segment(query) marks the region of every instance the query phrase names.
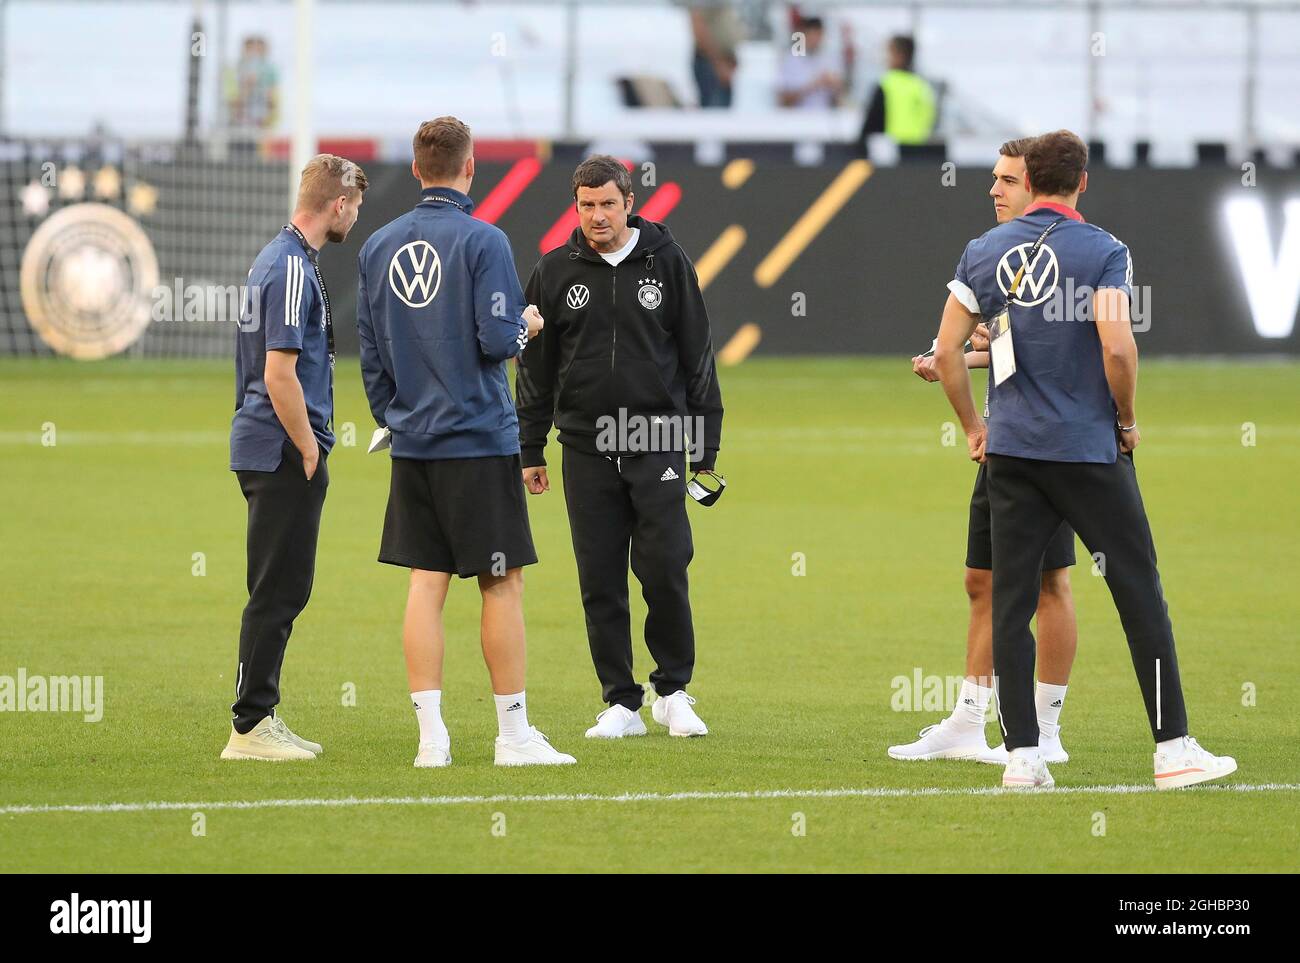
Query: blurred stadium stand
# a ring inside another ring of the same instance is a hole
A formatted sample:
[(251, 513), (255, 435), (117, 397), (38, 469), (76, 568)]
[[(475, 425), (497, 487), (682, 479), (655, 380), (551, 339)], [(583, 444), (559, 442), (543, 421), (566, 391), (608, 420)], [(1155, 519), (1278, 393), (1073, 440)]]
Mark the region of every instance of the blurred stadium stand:
[[(479, 138), (690, 140), (852, 139), (858, 129), (865, 92), (881, 69), (883, 41), (892, 33), (912, 33), (918, 41), (918, 70), (949, 90), (941, 131), (955, 161), (966, 162), (964, 140), (992, 140), (1062, 125), (1116, 146), (1107, 151), (1111, 163), (1128, 155), (1137, 141), (1152, 141), (1155, 157), (1194, 163), (1197, 143), (1295, 148), (1300, 132), (1300, 3), (1281, 0), (969, 0), (926, 0), (913, 4), (857, 0), (799, 6), (826, 18), (829, 48), (839, 51), (843, 28), (849, 25), (858, 55), (850, 105), (826, 111), (789, 111), (773, 106), (778, 63), (789, 44), (789, 4), (739, 2), (753, 37), (740, 45), (734, 107), (717, 111), (624, 108), (620, 79), (656, 81), (682, 105), (694, 102), (690, 31), (684, 7), (669, 2), (369, 2), (317, 0), (314, 13), (313, 125), (320, 136), (372, 138), (405, 146), (414, 123), (445, 104), (471, 104)], [(153, 0), (100, 4), (74, 0), (0, 0), (4, 47), (0, 65), (4, 94), (0, 128), (13, 135), (82, 136), (98, 128), (128, 138), (173, 138), (184, 126), (188, 36), (196, 11), (209, 48), (202, 60), (200, 128), (208, 132), (221, 125), (222, 77), (235, 65), (244, 37), (264, 36), (284, 94), (276, 131), (287, 137), (293, 109), (293, 2)]]

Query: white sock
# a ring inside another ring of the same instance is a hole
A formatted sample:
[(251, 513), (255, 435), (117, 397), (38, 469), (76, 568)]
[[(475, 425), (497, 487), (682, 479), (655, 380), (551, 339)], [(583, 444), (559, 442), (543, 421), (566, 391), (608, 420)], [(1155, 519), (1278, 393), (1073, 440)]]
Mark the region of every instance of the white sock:
[(449, 734), (440, 715), (441, 690), (424, 690), (411, 693), (411, 700), (416, 713), (419, 728), (421, 745), (432, 745), (445, 746), (449, 744)]
[(1012, 757), (1020, 756), (1034, 763), (1041, 761), (1042, 757), (1041, 750), (1036, 746), (1031, 747), (1023, 747), (1011, 750), (1010, 755)]
[(957, 705), (950, 716), (953, 723), (962, 728), (984, 730), (988, 706), (993, 693), (993, 688), (980, 685), (966, 678), (962, 683)]
[(1068, 686), (1064, 685), (1057, 685), (1038, 682), (1036, 686), (1035, 700), (1040, 729), (1047, 736), (1054, 736)]
[(1177, 737), (1177, 738), (1156, 743), (1156, 748), (1157, 752), (1175, 752), (1181, 749), (1184, 737)]
[(516, 694), (494, 695), (498, 720), (500, 738), (512, 743), (520, 743), (527, 740), (530, 729), (527, 718), (525, 691)]

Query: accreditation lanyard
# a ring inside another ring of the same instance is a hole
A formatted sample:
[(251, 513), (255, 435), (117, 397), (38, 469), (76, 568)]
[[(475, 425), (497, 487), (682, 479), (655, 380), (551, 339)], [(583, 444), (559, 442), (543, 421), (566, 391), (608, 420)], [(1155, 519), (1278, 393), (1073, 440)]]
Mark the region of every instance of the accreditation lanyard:
[(437, 202), (450, 204), (454, 206), (464, 213), (468, 213), (464, 205), (452, 198), (444, 195), (435, 194), (425, 198), (420, 202), (421, 204)]
[(312, 253), (314, 251), (301, 231), (291, 223), (286, 226), (296, 237), (309, 256), (322, 297), (322, 306), (327, 343), (327, 349), (330, 372), (330, 394), (331, 408), (328, 425), (332, 427), (333, 421), (333, 375), (336, 359), (336, 349), (329, 298), (318, 263), (318, 252)]
[(988, 325), (990, 337), (990, 362), (992, 366), (993, 383), (1000, 385), (1015, 373), (1016, 367), (1010, 320), (1010, 309), (1026, 270), (1033, 264), (1048, 234), (1067, 218), (1061, 217), (1047, 226), (1034, 243), (1025, 257), (1012, 282), (1003, 309)]

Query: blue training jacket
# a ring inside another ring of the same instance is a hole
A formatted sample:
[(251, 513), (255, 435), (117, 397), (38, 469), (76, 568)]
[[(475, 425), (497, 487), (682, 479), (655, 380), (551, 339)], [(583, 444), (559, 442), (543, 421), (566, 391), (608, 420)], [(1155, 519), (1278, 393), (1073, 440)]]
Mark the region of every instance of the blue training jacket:
[(423, 189), (423, 200), (413, 209), (372, 234), (359, 254), (358, 325), (362, 374), (371, 411), (377, 423), (392, 429), (392, 457), (430, 460), (508, 455), (519, 452), (518, 422), (504, 364), (527, 345), (527, 326), (521, 315), (526, 306), (509, 241), (501, 229), (472, 217), (473, 201), (449, 187)]

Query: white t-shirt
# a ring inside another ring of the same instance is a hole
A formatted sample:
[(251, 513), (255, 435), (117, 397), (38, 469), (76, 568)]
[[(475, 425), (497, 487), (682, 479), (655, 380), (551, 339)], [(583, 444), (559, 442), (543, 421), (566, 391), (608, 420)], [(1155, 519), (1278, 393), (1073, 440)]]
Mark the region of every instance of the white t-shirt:
[[(824, 45), (815, 52), (798, 55), (789, 52), (779, 68), (778, 89), (783, 92), (794, 92), (804, 89), (824, 73), (838, 74), (834, 61)], [(830, 90), (820, 88), (815, 91), (805, 93), (795, 105), (799, 108), (828, 108), (834, 106), (834, 99)]]
[(638, 241), (640, 232), (638, 228), (632, 228), (629, 239), (625, 245), (617, 251), (610, 253), (601, 253), (600, 256), (610, 264), (616, 266), (631, 253)]

